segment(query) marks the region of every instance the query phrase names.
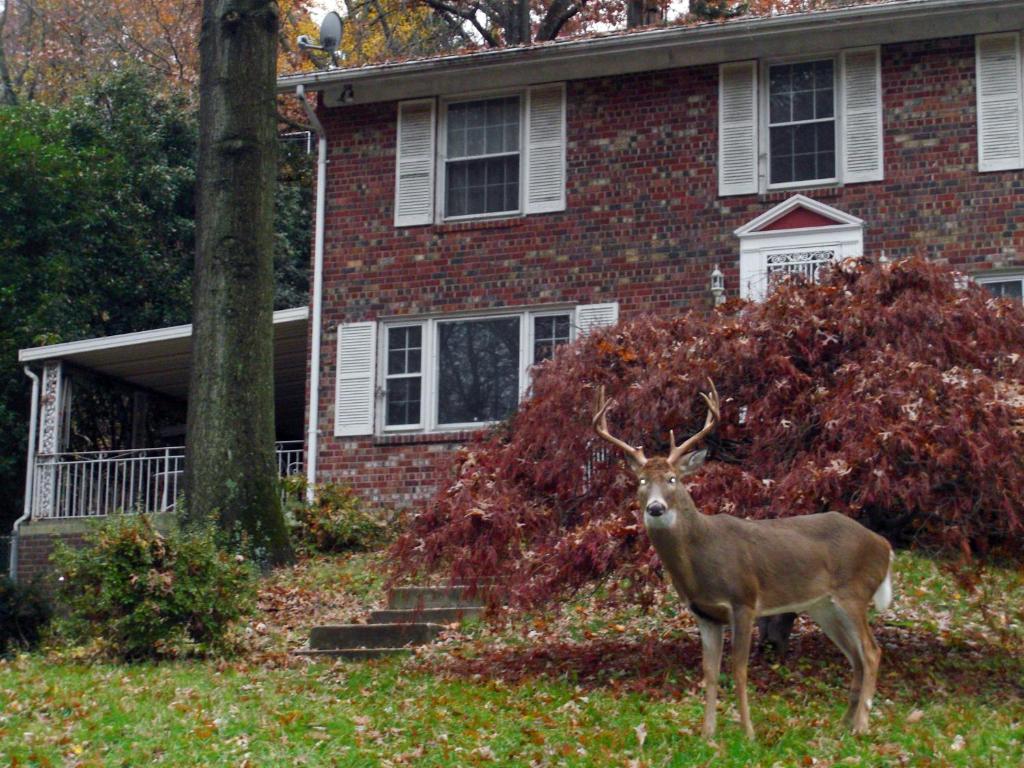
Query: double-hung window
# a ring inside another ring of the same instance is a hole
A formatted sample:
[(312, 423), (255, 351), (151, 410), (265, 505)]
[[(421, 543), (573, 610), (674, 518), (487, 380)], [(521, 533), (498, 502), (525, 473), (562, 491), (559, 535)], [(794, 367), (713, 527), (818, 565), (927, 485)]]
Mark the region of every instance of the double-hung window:
[(525, 215), (565, 210), (566, 204), (566, 116), (564, 83), (554, 83), (509, 92), (401, 102), (398, 109), (396, 160), (395, 222), (398, 227), (417, 226), (482, 217)]
[(836, 176), (836, 125), (834, 60), (824, 60), (774, 65), (769, 67), (769, 183), (773, 185), (814, 182), (832, 182)]
[(528, 384), (530, 366), (550, 358), (556, 347), (571, 340), (572, 310), (517, 312), (477, 317), (440, 317), (423, 319), (415, 323), (387, 324), (384, 329), (385, 367), (383, 373), (384, 431), (428, 428), (459, 429), (499, 421), (513, 413)]
[(883, 115), (880, 48), (874, 47), (842, 50), (834, 56), (798, 61), (743, 61), (720, 65), (719, 78), (718, 170), (720, 195), (748, 195), (777, 189), (826, 184), (845, 184), (881, 180), (884, 174)]
[(385, 379), (385, 385), (388, 395), (385, 416), (385, 426), (404, 425), (417, 425), (421, 424), (422, 398), (423, 329), (419, 324), (409, 326), (394, 326), (387, 329), (387, 349)]
[(338, 325), (335, 400), (335, 437), (461, 431), (499, 421), (512, 414), (529, 391), (533, 366), (552, 358), (558, 347), (601, 326), (614, 325), (618, 319), (617, 302), (568, 306), (551, 306), (508, 310), (498, 309), (479, 315), (453, 315), (352, 322)]
[(514, 213), (520, 210), (520, 143), (521, 105), (519, 95), (492, 99), (447, 103), (445, 114), (446, 157), (444, 172), (444, 216), (449, 219), (487, 214)]

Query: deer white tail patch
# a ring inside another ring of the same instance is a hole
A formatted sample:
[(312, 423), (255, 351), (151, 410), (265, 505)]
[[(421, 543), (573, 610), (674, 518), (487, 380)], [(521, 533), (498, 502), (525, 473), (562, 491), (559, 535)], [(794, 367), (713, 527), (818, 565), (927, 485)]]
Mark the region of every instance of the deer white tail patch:
[(878, 611), (885, 611), (891, 603), (893, 595), (891, 578), (892, 572), (892, 561), (894, 554), (890, 552), (890, 563), (888, 571), (885, 578), (875, 592), (872, 599), (875, 607)]

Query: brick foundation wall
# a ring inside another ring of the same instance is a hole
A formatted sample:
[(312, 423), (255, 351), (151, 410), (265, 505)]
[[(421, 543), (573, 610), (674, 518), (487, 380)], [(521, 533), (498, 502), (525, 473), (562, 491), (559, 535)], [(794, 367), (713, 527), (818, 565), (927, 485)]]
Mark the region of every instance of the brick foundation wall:
[[(336, 329), (339, 323), (397, 315), (560, 302), (579, 303), (619, 301), (621, 317), (709, 305), (708, 280), (713, 266), (720, 263), (730, 295), (738, 292), (738, 242), (732, 232), (795, 192), (720, 198), (717, 194), (717, 65), (567, 83), (567, 209), (563, 212), (493, 221), (395, 229), (393, 223), (394, 163), (397, 104), (389, 103), (320, 110), (330, 138), (320, 418), (320, 478), (347, 481), (380, 504), (406, 508), (431, 495), (443, 476), (446, 456), (456, 443), (420, 439), (402, 445), (380, 439), (337, 439), (333, 436)], [(883, 46), (885, 181), (802, 191), (806, 195), (866, 220), (865, 252), (897, 258), (920, 254), (972, 271), (1024, 264), (1024, 175), (1019, 171), (978, 173), (974, 41), (972, 36)]]
[(82, 529), (77, 526), (68, 526), (69, 530), (65, 532), (55, 531), (51, 533), (34, 533), (30, 523), (21, 529), (18, 540), (18, 581), (25, 583), (35, 583), (42, 582), (53, 575), (53, 567), (50, 561), (50, 557), (59, 542), (71, 547), (80, 547), (84, 540)]

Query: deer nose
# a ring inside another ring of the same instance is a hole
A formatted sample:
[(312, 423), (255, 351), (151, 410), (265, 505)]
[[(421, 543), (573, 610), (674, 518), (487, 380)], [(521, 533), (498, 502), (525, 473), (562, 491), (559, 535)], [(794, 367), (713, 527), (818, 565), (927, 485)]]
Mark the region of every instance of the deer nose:
[(646, 507), (646, 512), (653, 517), (660, 517), (666, 510), (665, 504), (660, 501), (653, 501)]

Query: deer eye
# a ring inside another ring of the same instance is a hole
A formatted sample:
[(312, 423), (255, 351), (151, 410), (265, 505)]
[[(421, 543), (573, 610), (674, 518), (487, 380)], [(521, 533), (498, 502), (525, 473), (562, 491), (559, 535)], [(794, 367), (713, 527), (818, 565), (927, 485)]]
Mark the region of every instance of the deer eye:
[(639, 484), (642, 486), (647, 484), (647, 482), (646, 478), (640, 478), (639, 480)]
[(674, 476), (670, 476), (668, 479), (668, 483), (673, 484), (677, 483), (676, 482), (676, 478)]

